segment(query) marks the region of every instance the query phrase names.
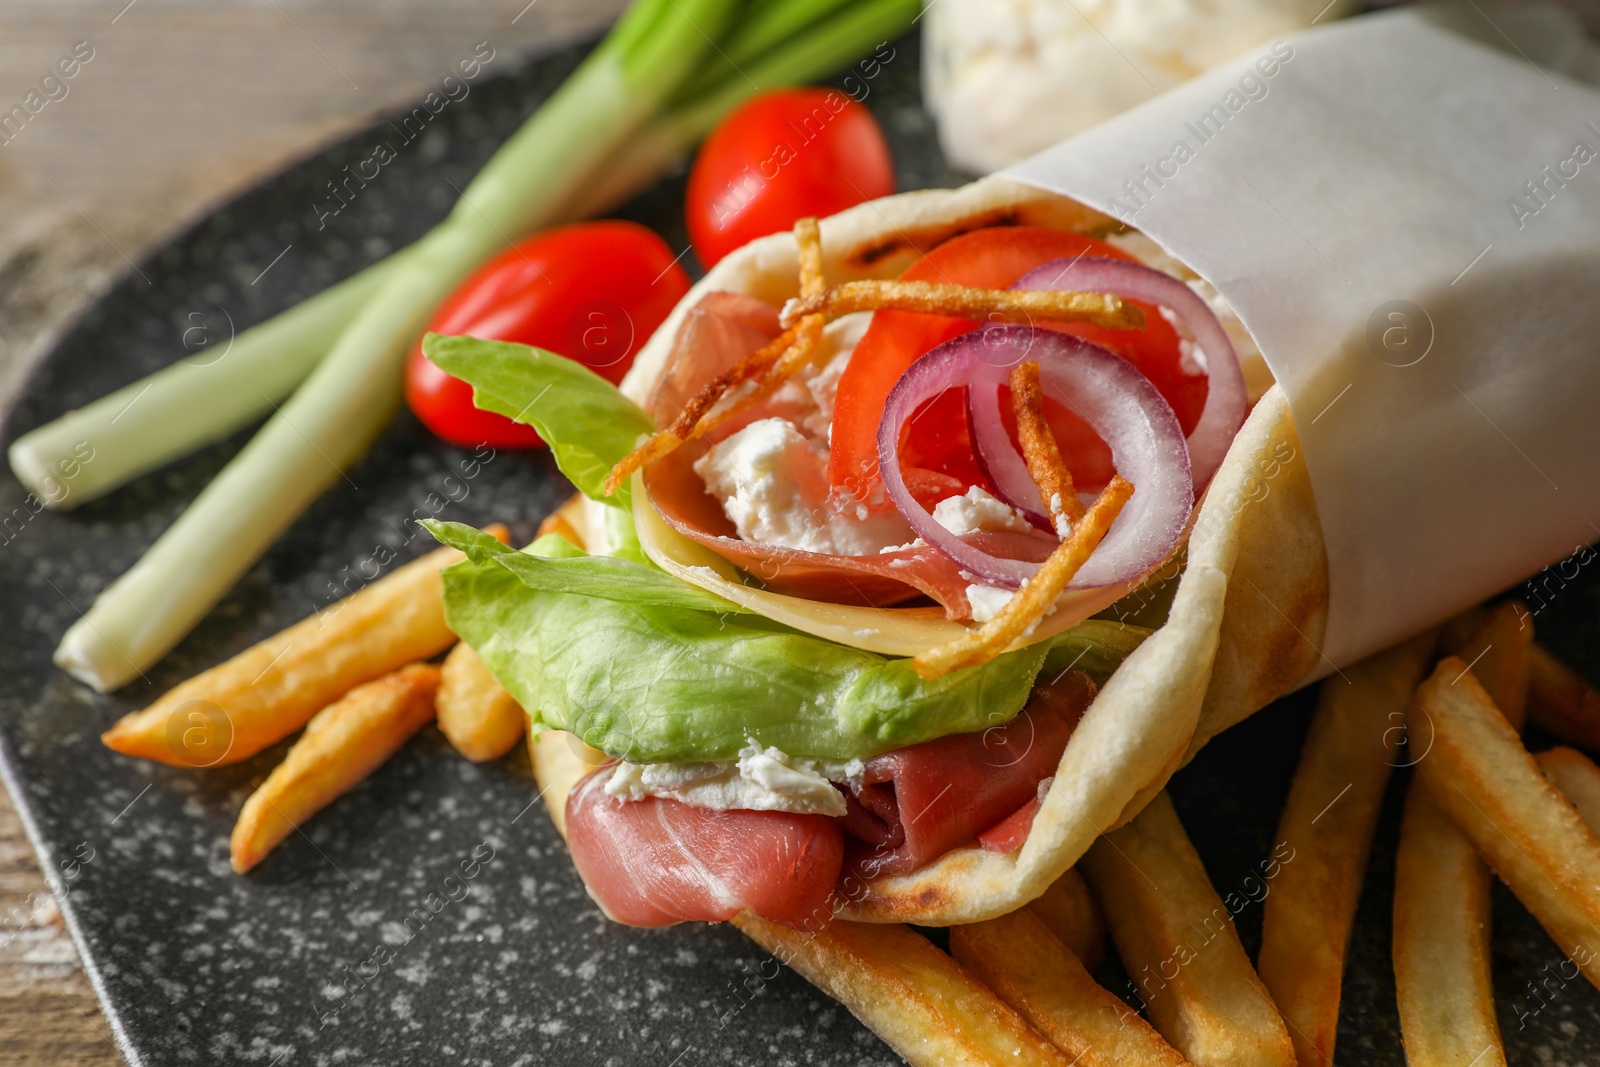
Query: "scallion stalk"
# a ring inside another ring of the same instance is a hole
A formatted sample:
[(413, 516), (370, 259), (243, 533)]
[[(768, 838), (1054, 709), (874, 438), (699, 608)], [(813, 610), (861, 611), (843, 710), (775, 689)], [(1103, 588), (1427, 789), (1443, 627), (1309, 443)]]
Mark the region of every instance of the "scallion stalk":
[(226, 436), (261, 417), (295, 390), (327, 352), (330, 342), (378, 289), (395, 257), (388, 258), (233, 338), (195, 358), (205, 362), (180, 361), (17, 438), (8, 451), (9, 462), (20, 481), (49, 506), (66, 510), (87, 503), (156, 468)]

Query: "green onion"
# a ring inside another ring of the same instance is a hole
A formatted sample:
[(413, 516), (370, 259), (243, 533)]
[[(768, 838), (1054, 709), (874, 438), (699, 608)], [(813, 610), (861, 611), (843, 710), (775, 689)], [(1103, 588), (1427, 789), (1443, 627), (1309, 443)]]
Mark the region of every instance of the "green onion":
[[(624, 149), (656, 140), (650, 130), (690, 79), (715, 59), (719, 41), (737, 37), (738, 0), (638, 0), (571, 77), (494, 156), (464, 192), (448, 218), (384, 269), (364, 302), (345, 293), (312, 312), (302, 307), (254, 329), (297, 338), (302, 365), (315, 361), (317, 325), (326, 354), (291, 397), (135, 565), (104, 591), (88, 613), (68, 630), (56, 652), (57, 664), (103, 692), (137, 677), (178, 642), (310, 503), (354, 465), (388, 421), (400, 400), (402, 360), (431, 310), (483, 260), (532, 230), (575, 216), (571, 206), (602, 185)], [(824, 74), (907, 28), (917, 9), (916, 0), (874, 0), (834, 16), (839, 0), (780, 0), (752, 24), (783, 16), (783, 25), (805, 27), (790, 43), (776, 42), (745, 69), (662, 119), (680, 153), (731, 107), (755, 90), (750, 80), (776, 85)], [(104, 483), (173, 458), (183, 434), (146, 429), (151, 438), (134, 442)], [(198, 378), (165, 371), (179, 384), (165, 387), (192, 404), (205, 402)], [(234, 398), (229, 415), (212, 419), (216, 426), (241, 417), (251, 401)], [(26, 452), (36, 470), (49, 454), (40, 447)], [(232, 390), (252, 379), (238, 371), (224, 384)], [(296, 371), (285, 368), (277, 381), (281, 396)], [(55, 432), (57, 446), (72, 435), (53, 425), (35, 433)], [(649, 179), (637, 165), (629, 179)]]
[[(180, 361), (18, 438), (9, 448), (9, 462), (18, 477), (40, 500), (64, 510), (89, 502), (154, 469), (228, 435), (261, 417), (294, 391), (327, 352), (330, 336), (336, 335), (375, 292), (393, 263), (393, 256), (345, 280), (272, 319), (238, 334), (218, 355), (207, 349), (204, 363)], [(86, 444), (94, 457), (87, 463), (72, 462)]]

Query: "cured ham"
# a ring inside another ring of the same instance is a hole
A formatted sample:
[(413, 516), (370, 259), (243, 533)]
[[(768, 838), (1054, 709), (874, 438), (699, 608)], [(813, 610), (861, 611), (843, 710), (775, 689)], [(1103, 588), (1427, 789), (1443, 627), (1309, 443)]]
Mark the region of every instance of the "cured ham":
[[(677, 532), (711, 549), (763, 582), (768, 589), (819, 601), (885, 607), (926, 595), (941, 605), (949, 618), (968, 618), (971, 612), (965, 590), (970, 581), (948, 556), (927, 545), (878, 554), (847, 556), (742, 541), (693, 465), (711, 445), (702, 440), (691, 442), (647, 466), (642, 477), (654, 510)], [(668, 423), (704, 385), (780, 333), (776, 312), (761, 301), (738, 294), (716, 292), (707, 295), (687, 317), (651, 399), (658, 424)], [(999, 532), (969, 534), (969, 538), (989, 550), (1038, 562), (1055, 546), (1052, 539)], [(929, 508), (945, 496), (958, 495), (967, 487), (945, 474), (913, 468), (907, 471), (907, 480)], [(766, 412), (759, 408), (717, 429), (719, 440)]]
[(851, 839), (847, 848), (847, 866), (868, 877), (904, 873), (918, 869), (952, 849), (970, 843), (983, 832), (1016, 816), (1018, 820), (1001, 839), (1019, 846), (1033, 818), (1019, 809), (1036, 807), (1040, 782), (1054, 773), (1071, 734), (1096, 693), (1094, 683), (1083, 673), (1071, 670), (1057, 680), (1036, 689), (1022, 713), (1010, 722), (981, 732), (949, 736), (880, 755), (866, 762), (861, 790), (847, 799), (848, 813), (840, 820)]
[(569, 795), (566, 812), (570, 851), (589, 893), (609, 918), (632, 926), (655, 927), (686, 921), (723, 922), (746, 910), (771, 921), (814, 928), (826, 923), (832, 912), (831, 898), (843, 864), (843, 837), (837, 820), (825, 815), (699, 808), (669, 799), (620, 800), (605, 793), (605, 784), (614, 770), (614, 764), (589, 775)]

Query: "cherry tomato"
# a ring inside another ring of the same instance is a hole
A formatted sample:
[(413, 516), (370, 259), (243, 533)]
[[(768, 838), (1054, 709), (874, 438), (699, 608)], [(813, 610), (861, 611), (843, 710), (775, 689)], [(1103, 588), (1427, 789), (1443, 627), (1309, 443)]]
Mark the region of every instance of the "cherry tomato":
[[(973, 320), (897, 311), (877, 311), (840, 380), (831, 439), (830, 480), (863, 494), (877, 476), (877, 431), (888, 394), (913, 361), (933, 347), (981, 325)], [(1083, 235), (1031, 227), (993, 227), (961, 235), (937, 247), (905, 271), (902, 278), (1004, 289), (1035, 267), (1052, 260), (1087, 255), (1124, 259), (1134, 258), (1114, 246)], [(1192, 429), (1205, 403), (1207, 380), (1183, 372), (1178, 334), (1157, 309), (1140, 304), (1147, 322), (1143, 330), (1114, 330), (1078, 323), (1041, 324), (1106, 346), (1137, 366), (1173, 406), (1185, 433)], [(978, 476), (960, 391), (950, 390), (912, 419), (903, 451), (904, 465), (936, 470), (987, 487), (987, 479)], [(1105, 483), (1112, 472), (1109, 450), (1083, 421), (1046, 398), (1046, 415), (1070, 469), (1087, 490)]]
[[(615, 384), (622, 379), (638, 350), (691, 287), (670, 246), (652, 231), (632, 222), (609, 220), (562, 227), (528, 238), (483, 265), (444, 302), (427, 325), (427, 331), (528, 344), (577, 360)], [(441, 439), (462, 446), (486, 444), (496, 448), (531, 448), (543, 445), (533, 428), (473, 406), (471, 385), (448, 375), (424, 357), (419, 344), (408, 360), (405, 397), (416, 416)]]
[(686, 216), (692, 244), (702, 263), (709, 268), (730, 252), (762, 236), (791, 228), (800, 217), (830, 215), (865, 201), (895, 192), (894, 166), (883, 133), (869, 110), (838, 90), (819, 88), (777, 90), (755, 97), (728, 115), (706, 139), (691, 169), (686, 198)]

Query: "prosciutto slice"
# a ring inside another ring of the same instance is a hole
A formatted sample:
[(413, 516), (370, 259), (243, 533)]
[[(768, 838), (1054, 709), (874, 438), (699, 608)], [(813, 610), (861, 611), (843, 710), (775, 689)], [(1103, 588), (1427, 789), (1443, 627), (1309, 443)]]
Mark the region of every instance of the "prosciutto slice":
[(843, 837), (837, 820), (828, 816), (770, 811), (712, 810), (660, 797), (627, 802), (604, 793), (604, 785), (614, 771), (614, 764), (589, 775), (569, 795), (566, 812), (570, 852), (591, 896), (611, 920), (633, 926), (656, 927), (687, 921), (724, 922), (745, 909), (772, 922), (816, 928), (831, 918), (833, 891), (843, 864)]
[[(886, 607), (924, 595), (941, 604), (949, 618), (968, 618), (971, 612), (965, 591), (969, 581), (946, 555), (929, 546), (864, 556), (848, 556), (757, 544), (742, 540), (692, 465), (711, 447), (702, 440), (689, 443), (644, 469), (644, 484), (653, 508), (674, 530), (716, 552), (776, 591), (834, 603)], [(769, 305), (740, 293), (712, 292), (688, 314), (652, 396), (652, 410), (661, 426), (671, 421), (705, 384), (781, 333), (776, 312)], [(1055, 547), (1055, 540), (1003, 533), (971, 534), (974, 544), (982, 540), (986, 551), (1040, 561)], [(946, 476), (921, 469), (906, 472), (908, 483), (930, 509), (941, 498), (962, 493), (967, 487)], [(718, 439), (771, 412), (758, 408), (718, 429)]]
[(880, 755), (867, 761), (860, 791), (847, 799), (848, 813), (840, 820), (851, 839), (847, 847), (847, 867), (868, 877), (906, 873), (918, 869), (952, 849), (969, 843), (995, 824), (1016, 822), (1005, 827), (995, 843), (1020, 845), (1037, 809), (1039, 784), (1055, 772), (1070, 735), (1096, 693), (1094, 683), (1081, 672), (1069, 671), (1052, 683), (1037, 688), (1021, 713), (1007, 724), (979, 732), (949, 736)]

